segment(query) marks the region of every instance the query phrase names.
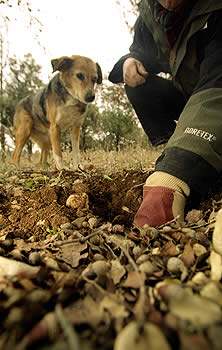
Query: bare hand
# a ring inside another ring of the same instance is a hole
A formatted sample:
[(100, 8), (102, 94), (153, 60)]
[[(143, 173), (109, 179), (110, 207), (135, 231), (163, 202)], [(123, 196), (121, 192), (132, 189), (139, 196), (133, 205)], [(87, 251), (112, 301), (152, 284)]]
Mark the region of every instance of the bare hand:
[(134, 58), (127, 58), (123, 65), (123, 77), (124, 81), (127, 85), (131, 87), (135, 87), (144, 83), (145, 83), (146, 79), (147, 78), (149, 73), (147, 72), (142, 63), (138, 60)]

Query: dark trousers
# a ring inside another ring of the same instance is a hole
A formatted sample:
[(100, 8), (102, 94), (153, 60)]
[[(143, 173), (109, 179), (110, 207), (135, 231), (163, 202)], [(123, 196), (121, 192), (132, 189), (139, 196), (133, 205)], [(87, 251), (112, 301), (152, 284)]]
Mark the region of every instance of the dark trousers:
[(127, 96), (133, 107), (144, 130), (153, 146), (156, 146), (167, 142), (170, 137), (173, 133), (176, 125), (175, 120), (178, 119), (184, 107), (186, 102), (183, 96), (173, 85), (171, 81), (157, 76), (149, 76), (146, 83), (134, 88), (130, 87), (126, 85), (125, 88)]

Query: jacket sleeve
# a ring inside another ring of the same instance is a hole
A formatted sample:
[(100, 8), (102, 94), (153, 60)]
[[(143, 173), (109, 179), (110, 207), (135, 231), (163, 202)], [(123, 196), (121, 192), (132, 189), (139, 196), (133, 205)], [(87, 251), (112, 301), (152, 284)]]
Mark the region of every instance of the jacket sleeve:
[(222, 31), (222, 9), (212, 14), (208, 21), (207, 28), (202, 30), (199, 35), (197, 44), (198, 46), (198, 52), (200, 52), (200, 58), (199, 56), (200, 64), (200, 78), (193, 92), (193, 95), (198, 92), (212, 88), (222, 88)]
[(222, 173), (222, 39), (222, 9), (212, 14), (209, 19), (206, 28), (200, 31), (197, 42), (200, 64), (200, 76), (195, 88), (184, 109), (180, 116), (174, 133), (169, 140), (163, 155), (157, 162), (156, 169), (167, 172), (178, 177), (187, 183), (191, 188), (203, 193), (209, 186), (215, 182), (217, 176)]
[(123, 64), (127, 58), (132, 57), (137, 59), (142, 62), (147, 71), (152, 74), (156, 74), (162, 71), (161, 67), (157, 61), (156, 57), (157, 55), (157, 49), (151, 33), (146, 26), (142, 20), (140, 16), (139, 16), (135, 24), (134, 33), (134, 37), (133, 42), (129, 49), (129, 53), (124, 56), (122, 56), (119, 60), (114, 66), (108, 77), (110, 81), (114, 83), (118, 83), (123, 82), (123, 71), (122, 73)]

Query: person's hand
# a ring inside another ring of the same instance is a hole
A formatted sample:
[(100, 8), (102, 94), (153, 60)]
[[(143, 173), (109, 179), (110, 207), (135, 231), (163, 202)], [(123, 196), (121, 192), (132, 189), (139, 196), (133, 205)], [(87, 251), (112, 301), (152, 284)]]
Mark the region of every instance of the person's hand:
[(145, 83), (147, 76), (148, 78), (148, 73), (141, 62), (134, 58), (127, 58), (123, 65), (123, 79), (126, 84), (131, 87), (135, 87), (144, 83)]
[(178, 178), (169, 174), (164, 172), (157, 171), (148, 177), (148, 178), (143, 188), (143, 200), (141, 205), (135, 216), (134, 221), (134, 225), (137, 227), (142, 227), (146, 224), (152, 227), (157, 227), (166, 223), (176, 218), (178, 223), (184, 221), (184, 209), (186, 201), (186, 197), (189, 196), (190, 190), (188, 185), (184, 182)]

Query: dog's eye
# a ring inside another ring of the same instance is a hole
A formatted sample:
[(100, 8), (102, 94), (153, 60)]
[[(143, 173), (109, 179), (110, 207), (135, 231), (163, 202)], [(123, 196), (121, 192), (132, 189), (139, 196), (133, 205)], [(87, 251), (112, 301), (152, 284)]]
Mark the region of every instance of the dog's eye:
[(83, 81), (84, 79), (84, 75), (81, 73), (77, 73), (76, 75), (79, 80)]

